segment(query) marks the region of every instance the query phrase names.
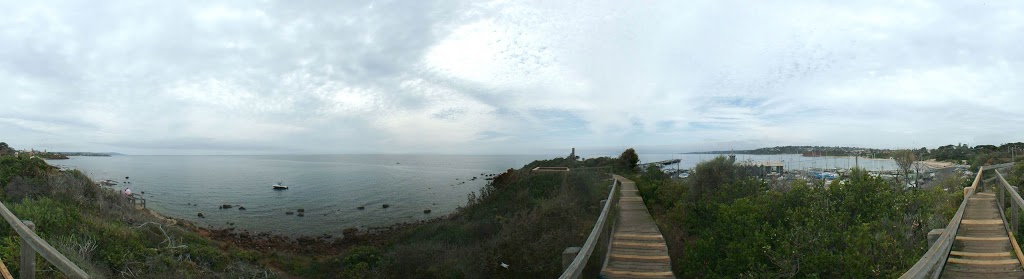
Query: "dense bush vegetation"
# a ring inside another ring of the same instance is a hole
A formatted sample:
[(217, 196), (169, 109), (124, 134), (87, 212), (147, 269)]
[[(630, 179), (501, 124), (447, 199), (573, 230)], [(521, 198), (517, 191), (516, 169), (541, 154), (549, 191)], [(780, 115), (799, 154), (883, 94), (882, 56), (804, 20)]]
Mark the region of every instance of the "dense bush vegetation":
[(1024, 156), (1021, 158), (1017, 159), (1014, 166), (1008, 173), (1005, 177), (1010, 184), (1016, 186), (1024, 186)]
[[(0, 200), (20, 219), (33, 221), (37, 228), (37, 234), (60, 251), (85, 271), (97, 277), (152, 278), (237, 277), (269, 276), (274, 274), (259, 266), (255, 260), (236, 256), (221, 249), (218, 244), (182, 227), (162, 224), (163, 220), (132, 208), (127, 198), (110, 189), (102, 189), (77, 170), (61, 171), (36, 158), (0, 156)], [(15, 275), (20, 271), (20, 239), (6, 222), (0, 228), (0, 258)], [(64, 276), (60, 272), (37, 255), (37, 274), (44, 278)]]
[[(559, 158), (536, 161), (519, 170), (510, 170), (498, 176), (477, 194), (470, 194), (466, 205), (450, 216), (422, 224), (403, 228), (384, 244), (347, 253), (335, 261), (342, 262), (340, 273), (355, 277), (414, 278), (548, 278), (557, 277), (561, 272), (561, 253), (566, 247), (583, 245), (600, 211), (599, 203), (608, 193), (610, 182), (603, 171), (575, 171), (567, 173), (530, 173), (530, 169), (537, 167), (577, 166), (604, 167), (616, 162), (611, 158), (594, 158), (579, 162)], [(508, 268), (501, 267), (501, 263), (509, 264)]]
[(856, 169), (845, 182), (837, 181), (829, 185), (813, 184), (798, 180), (785, 191), (772, 190), (762, 180), (743, 176), (726, 158), (721, 157), (699, 164), (689, 180), (673, 181), (657, 174), (636, 176), (638, 187), (668, 242), (676, 274), (685, 277), (788, 277), (861, 278), (896, 277), (906, 271), (926, 250), (926, 235), (930, 229), (942, 227), (948, 222), (962, 198), (961, 190), (968, 182), (955, 177), (941, 183), (953, 185), (908, 190)]

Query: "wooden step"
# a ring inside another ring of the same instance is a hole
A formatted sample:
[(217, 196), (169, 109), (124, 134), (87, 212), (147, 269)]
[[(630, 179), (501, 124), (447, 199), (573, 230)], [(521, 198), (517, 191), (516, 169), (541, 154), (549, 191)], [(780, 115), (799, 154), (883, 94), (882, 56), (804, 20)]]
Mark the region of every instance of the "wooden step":
[(619, 260), (625, 260), (648, 261), (668, 261), (669, 257), (664, 255), (654, 256), (631, 255), (623, 254), (609, 254), (609, 258)]
[(968, 241), (1009, 241), (1008, 237), (1003, 236), (1001, 237), (982, 237), (962, 236), (956, 236), (955, 240)]
[(950, 251), (950, 256), (973, 257), (1014, 257), (1013, 253), (1007, 252), (970, 252), (954, 251)]
[(630, 271), (626, 271), (609, 269), (605, 269), (601, 271), (603, 273), (616, 276), (642, 276), (647, 277), (674, 276), (671, 271), (655, 272), (648, 272)]
[(1002, 220), (998, 219), (963, 219), (960, 224), (977, 225), (999, 225), (1003, 224)]
[(623, 233), (619, 234), (615, 234), (614, 237), (617, 239), (621, 239), (642, 240), (663, 240), (663, 236), (659, 234), (638, 234)]
[(650, 243), (640, 242), (620, 241), (613, 241), (613, 247), (630, 247), (653, 248), (659, 248), (668, 249), (664, 243)]
[(998, 265), (1019, 264), (1019, 261), (1016, 259), (1000, 259), (996, 260), (992, 259), (981, 260), (975, 259), (948, 258), (947, 261), (949, 263), (963, 264), (978, 265)]

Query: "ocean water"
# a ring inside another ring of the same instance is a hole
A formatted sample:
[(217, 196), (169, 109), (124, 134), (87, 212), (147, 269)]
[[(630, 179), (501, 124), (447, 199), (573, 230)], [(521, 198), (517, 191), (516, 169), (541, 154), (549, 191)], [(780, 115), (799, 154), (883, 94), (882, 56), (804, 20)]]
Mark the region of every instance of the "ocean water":
[[(289, 235), (339, 235), (343, 229), (351, 227), (375, 227), (427, 219), (450, 213), (466, 203), (468, 193), (477, 191), (487, 182), (481, 174), (499, 173), (510, 168), (519, 168), (534, 160), (555, 157), (538, 155), (482, 155), (476, 156), (438, 155), (275, 155), (271, 156), (142, 156), (76, 157), (66, 160), (56, 160), (49, 163), (81, 170), (95, 180), (113, 179), (122, 183), (112, 187), (119, 190), (129, 187), (135, 193), (144, 193), (149, 208), (167, 216), (191, 220), (215, 228), (231, 227)], [(280, 181), (289, 186), (289, 190), (273, 190), (271, 186)], [(246, 210), (218, 208), (224, 204), (245, 206)], [(285, 211), (295, 211), (300, 208), (305, 210), (304, 216), (286, 215)], [(198, 218), (198, 213), (203, 213), (206, 218)], [(365, 206), (365, 210), (357, 210), (358, 206)], [(391, 205), (386, 210), (382, 204)], [(430, 214), (422, 213), (429, 208)]]
[[(263, 156), (142, 156), (76, 157), (66, 160), (54, 160), (49, 163), (80, 169), (96, 181), (112, 179), (123, 183), (112, 187), (118, 190), (130, 187), (134, 193), (143, 193), (149, 207), (166, 216), (187, 219), (214, 228), (235, 228), (289, 235), (339, 235), (343, 229), (351, 227), (377, 227), (438, 217), (450, 213), (465, 204), (469, 193), (478, 191), (486, 182), (482, 174), (500, 173), (510, 168), (520, 168), (531, 161), (565, 155), (267, 155)], [(871, 170), (892, 170), (897, 168), (892, 160), (855, 159), (851, 157), (803, 157), (799, 155), (737, 155), (737, 160), (782, 161), (788, 169), (851, 167), (858, 162), (861, 167)], [(690, 169), (701, 161), (713, 159), (717, 155), (675, 154), (641, 154), (641, 163), (680, 158), (679, 168)], [(272, 190), (271, 185), (280, 181), (291, 187), (287, 190)], [(218, 209), (224, 204), (243, 206), (248, 210)], [(585, 154), (579, 154), (585, 158), (604, 156), (616, 157), (620, 154)], [(306, 211), (303, 217), (284, 214), (301, 208)], [(203, 213), (206, 218), (198, 218), (197, 213)], [(430, 214), (422, 213), (429, 208)]]

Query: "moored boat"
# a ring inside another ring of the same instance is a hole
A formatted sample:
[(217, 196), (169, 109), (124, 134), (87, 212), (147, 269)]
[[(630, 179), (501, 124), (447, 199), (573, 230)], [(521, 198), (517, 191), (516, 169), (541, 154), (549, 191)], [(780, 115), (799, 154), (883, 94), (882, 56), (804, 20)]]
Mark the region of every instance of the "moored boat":
[(275, 183), (277, 184), (272, 185), (272, 188), (276, 190), (282, 190), (290, 188), (288, 186), (283, 184), (282, 182)]

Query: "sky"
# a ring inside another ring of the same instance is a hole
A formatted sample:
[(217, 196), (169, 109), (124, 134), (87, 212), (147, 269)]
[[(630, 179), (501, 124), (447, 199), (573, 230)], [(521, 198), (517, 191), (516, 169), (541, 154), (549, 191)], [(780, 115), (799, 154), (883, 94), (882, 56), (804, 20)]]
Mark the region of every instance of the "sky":
[(151, 154), (438, 153), (465, 154), (533, 154), (580, 150), (622, 150), (632, 146), (643, 154), (756, 148), (783, 145), (817, 145), (885, 148), (920, 148), (962, 143), (973, 145), (1022, 141), (1024, 128), (1024, 5), (1021, 1), (747, 1), (74, 1), (0, 1), (0, 140), (16, 148)]

